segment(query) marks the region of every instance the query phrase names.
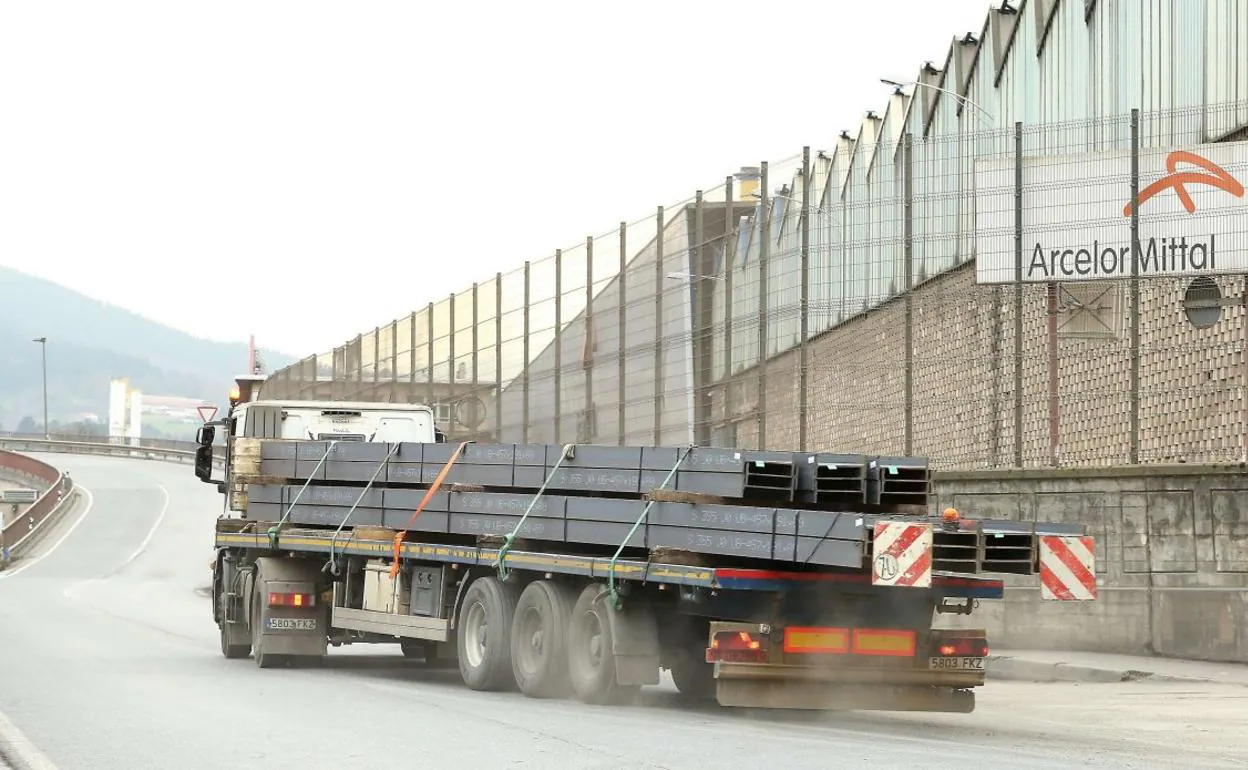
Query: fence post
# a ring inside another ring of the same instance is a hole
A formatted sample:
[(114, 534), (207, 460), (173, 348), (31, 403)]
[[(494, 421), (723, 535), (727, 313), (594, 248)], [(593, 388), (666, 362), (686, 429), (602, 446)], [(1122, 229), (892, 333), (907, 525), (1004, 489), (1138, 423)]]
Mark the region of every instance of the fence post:
[(502, 272), (497, 272), (495, 279), (495, 364), (494, 371), (495, 409), (495, 440), (501, 443), (503, 439), (503, 303), (504, 296)]
[(426, 367), (427, 403), (435, 411), (434, 420), (436, 426), (436, 403), (434, 381), (434, 337), (435, 333), (434, 312), (434, 303), (430, 302), (427, 306), (427, 325), (426, 360)]
[(627, 299), (627, 269), (628, 265), (627, 246), (627, 223), (622, 221), (619, 225), (619, 265), (617, 282), (619, 287), (617, 357), (618, 370), (617, 375), (617, 429), (619, 446), (625, 446), (627, 434), (626, 427), (626, 371), (627, 349), (626, 343)]
[(1023, 123), (1015, 122), (1014, 141), (1015, 146), (1014, 217), (1015, 276), (1014, 287), (1014, 391), (1013, 395), (1014, 409), (1014, 466), (1021, 468), (1023, 464), (1023, 260), (1022, 228), (1023, 224), (1023, 199), (1022, 195), (1023, 173)]
[(471, 364), (471, 384), (473, 400), (472, 402), (474, 411), (472, 418), (474, 424), (471, 428), (471, 433), (474, 437), (478, 436), (485, 415), (477, 410), (484, 406), (481, 397), (479, 381), (479, 284), (475, 281), (472, 285), (472, 305)]
[[(733, 267), (736, 244), (734, 238), (736, 224), (734, 192), (735, 176), (727, 175), (725, 183), (724, 255), (723, 310), (724, 329), (723, 334), (724, 367), (721, 376), (722, 386), (720, 390), (726, 425), (733, 425), (731, 382), (733, 377)], [(729, 443), (730, 447), (736, 444), (735, 429), (732, 429)]]
[(914, 454), (914, 309), (913, 284), (913, 191), (912, 146), (911, 135), (908, 131), (903, 136), (903, 216), (904, 324), (904, 454), (909, 457)]
[(663, 366), (663, 329), (664, 271), (663, 267), (664, 257), (664, 207), (658, 206), (656, 213), (655, 270), (655, 292), (654, 383), (653, 440), (656, 446), (662, 446), (663, 415), (665, 388)]
[(1132, 258), (1131, 266), (1130, 353), (1130, 395), (1129, 416), (1130, 464), (1138, 464), (1140, 439), (1139, 429), (1140, 373), (1140, 342), (1139, 338), (1140, 286), (1138, 271), (1141, 252), (1139, 238), (1139, 108), (1133, 108), (1130, 115), (1131, 147), (1130, 178), (1131, 190), (1132, 212), (1130, 221)]
[(584, 373), (584, 410), (581, 422), (586, 426), (585, 431), (578, 431), (577, 441), (594, 441), (597, 434), (597, 416), (593, 392), (593, 370), (595, 359), (596, 336), (594, 312), (594, 289), (593, 252), (594, 240), (592, 236), (586, 238), (586, 308), (584, 318), (585, 329), (584, 344), (582, 355), (582, 366)]
[(521, 443), (529, 444), (530, 400), (531, 368), (530, 363), (530, 326), (531, 304), (531, 273), (530, 262), (526, 260), (524, 264), (523, 283), (523, 335), (522, 346), (523, 364), (522, 386), (523, 390), (521, 438)]
[(757, 449), (766, 449), (767, 417), (766, 401), (768, 344), (769, 339), (767, 298), (769, 271), (770, 229), (768, 162), (763, 160), (760, 171), (760, 239), (759, 262), (757, 384), (756, 406), (757, 414)]
[(808, 429), (809, 341), (810, 249), (810, 186), (811, 182), (810, 147), (804, 146), (802, 152), (802, 191), (800, 219), (800, 266), (799, 353), (798, 394), (799, 399), (798, 416), (798, 451), (808, 451)]
[(563, 354), (562, 301), (562, 249), (557, 249), (555, 253), (555, 281), (554, 324), (555, 328), (554, 341), (553, 406), (554, 433), (554, 443), (561, 443), (562, 429), (562, 376)]
[(704, 292), (708, 276), (704, 233), (705, 215), (704, 195), (702, 190), (697, 190), (695, 196), (694, 223), (694, 237), (690, 239), (692, 243), (689, 286), (692, 292), (691, 333), (691, 369), (693, 420), (691, 435), (692, 443), (701, 446), (709, 445), (709, 414), (706, 384), (709, 373), (707, 348), (706, 321), (704, 316), (709, 307), (704, 298)]
[(446, 397), (448, 402), (448, 434), (453, 427), (455, 418), (453, 406), (455, 402), (456, 390), (456, 318), (455, 295), (453, 291), (449, 296), (448, 307), (448, 318), (449, 322), (448, 335), (448, 359), (447, 366), (448, 376), (447, 393)]

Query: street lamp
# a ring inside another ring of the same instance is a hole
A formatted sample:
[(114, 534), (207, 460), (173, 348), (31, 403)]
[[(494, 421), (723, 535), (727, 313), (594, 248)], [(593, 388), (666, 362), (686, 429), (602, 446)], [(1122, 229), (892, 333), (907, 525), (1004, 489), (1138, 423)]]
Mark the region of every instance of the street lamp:
[(47, 337), (36, 338), (32, 341), (41, 345), (42, 369), (43, 416), (43, 425), (45, 432), (45, 439), (50, 439), (50, 428), (48, 420), (47, 377), (46, 356), (46, 349)]
[(920, 87), (948, 94), (962, 104), (970, 106), (986, 117), (995, 124), (995, 117), (978, 104), (959, 93), (936, 85), (915, 81), (903, 83), (884, 78), (880, 78), (880, 82), (886, 85), (892, 86), (900, 91), (904, 87)]

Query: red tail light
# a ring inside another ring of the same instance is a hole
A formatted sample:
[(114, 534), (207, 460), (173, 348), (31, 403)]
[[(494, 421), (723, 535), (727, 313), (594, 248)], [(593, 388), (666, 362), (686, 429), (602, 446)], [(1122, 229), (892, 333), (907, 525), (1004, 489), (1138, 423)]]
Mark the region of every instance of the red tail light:
[(272, 592), (268, 594), (268, 607), (288, 607), (297, 608), (310, 607), (314, 606), (314, 594), (308, 593), (282, 593)]
[(712, 638), (711, 645), (706, 651), (705, 659), (709, 664), (717, 661), (755, 663), (765, 662), (766, 652), (762, 647), (761, 641), (756, 639), (748, 632), (739, 631), (737, 632), (719, 632)]
[(986, 657), (989, 651), (987, 640), (983, 638), (957, 638), (951, 639), (947, 638), (940, 641), (937, 651), (937, 655), (943, 657)]

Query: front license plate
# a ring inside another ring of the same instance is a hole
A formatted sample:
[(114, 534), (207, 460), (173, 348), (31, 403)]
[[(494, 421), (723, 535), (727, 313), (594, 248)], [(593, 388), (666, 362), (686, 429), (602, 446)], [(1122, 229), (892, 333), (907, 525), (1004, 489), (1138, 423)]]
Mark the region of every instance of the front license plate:
[(929, 668), (939, 670), (984, 670), (984, 658), (978, 657), (931, 657), (929, 663)]
[(267, 628), (271, 630), (314, 630), (318, 627), (318, 623), (317, 619), (294, 618), (278, 618), (270, 617), (267, 621)]

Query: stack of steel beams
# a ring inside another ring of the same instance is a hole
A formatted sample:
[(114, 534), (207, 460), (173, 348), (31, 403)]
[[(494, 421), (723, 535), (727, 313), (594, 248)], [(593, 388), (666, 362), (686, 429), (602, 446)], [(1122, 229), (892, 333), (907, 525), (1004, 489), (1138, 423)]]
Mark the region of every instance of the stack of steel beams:
[[(508, 535), (534, 540), (641, 549), (672, 548), (707, 554), (813, 565), (860, 568), (870, 550), (871, 526), (882, 517), (912, 516), (927, 521), (932, 481), (926, 461), (918, 458), (883, 458), (849, 454), (768, 452), (711, 448), (467, 444), (448, 471), (447, 466), (458, 444), (264, 441), (261, 448), (260, 476), (248, 484), (248, 519), (335, 528), (363, 526), (477, 537)], [(964, 523), (958, 528), (936, 527), (932, 567), (961, 573), (1034, 571), (1036, 525), (1007, 522)], [(430, 496), (428, 489), (445, 470), (444, 485)], [(418, 517), (413, 514), (429, 496)]]

